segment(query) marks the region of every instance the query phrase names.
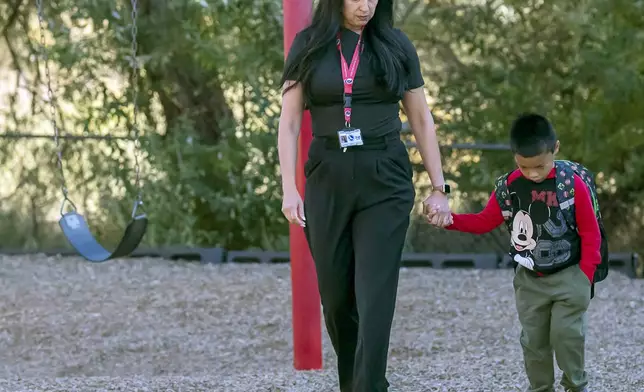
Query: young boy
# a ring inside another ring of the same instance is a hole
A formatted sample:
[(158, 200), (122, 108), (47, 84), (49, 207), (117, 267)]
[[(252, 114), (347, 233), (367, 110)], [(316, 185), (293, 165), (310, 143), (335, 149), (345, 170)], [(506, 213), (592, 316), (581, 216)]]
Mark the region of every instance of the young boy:
[[(564, 216), (558, 202), (555, 181), (555, 155), (560, 147), (554, 129), (546, 118), (535, 114), (521, 115), (513, 124), (510, 137), (511, 146), (518, 169), (507, 175), (507, 198), (497, 199), (494, 191), (483, 211), (477, 214), (452, 214), (453, 222), (446, 229), (479, 234), (491, 231), (509, 219), (511, 236), (510, 254), (516, 263), (514, 286), (517, 312), (522, 329), (520, 340), (523, 351), (525, 369), (529, 382), (529, 392), (554, 392), (554, 374), (553, 351), (563, 375), (561, 385), (569, 392), (587, 392), (588, 381), (584, 366), (586, 312), (591, 298), (591, 286), (595, 271), (601, 260), (600, 252), (601, 236), (589, 190), (580, 177), (574, 174), (574, 198), (569, 199), (575, 208), (576, 230), (571, 228)], [(500, 208), (499, 202), (506, 202), (506, 208)], [(430, 223), (433, 216), (431, 211), (428, 216)]]

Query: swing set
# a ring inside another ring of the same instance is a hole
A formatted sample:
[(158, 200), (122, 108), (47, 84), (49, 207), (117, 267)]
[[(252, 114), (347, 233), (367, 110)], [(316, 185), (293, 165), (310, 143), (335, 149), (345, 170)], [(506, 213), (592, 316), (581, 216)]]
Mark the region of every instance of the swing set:
[[(56, 120), (57, 115), (54, 95), (51, 85), (51, 78), (45, 40), (46, 21), (44, 17), (42, 0), (36, 0), (41, 42), (40, 49), (44, 57), (47, 88), (50, 106), (50, 116), (54, 134), (53, 138), (56, 146), (58, 166), (61, 178), (61, 188), (63, 199), (61, 204), (59, 224), (66, 238), (70, 244), (82, 257), (91, 262), (101, 262), (130, 255), (140, 244), (146, 232), (148, 221), (146, 214), (138, 211), (142, 203), (142, 191), (139, 160), (140, 152), (139, 130), (137, 125), (138, 105), (138, 73), (137, 50), (137, 0), (131, 0), (132, 9), (131, 44), (131, 55), (133, 79), (133, 104), (134, 108), (132, 130), (134, 134), (135, 180), (135, 187), (137, 191), (130, 220), (119, 243), (114, 251), (110, 252), (98, 242), (92, 233), (86, 220), (77, 210), (75, 205), (68, 196), (68, 190), (65, 178), (62, 149), (60, 143), (61, 136)], [(72, 209), (65, 213), (66, 206)]]
[[(145, 214), (137, 213), (137, 209), (142, 205), (139, 159), (139, 132), (136, 121), (138, 110), (138, 90), (137, 79), (138, 75), (137, 50), (137, 0), (131, 0), (132, 10), (132, 65), (133, 73), (134, 117), (133, 126), (135, 149), (135, 185), (137, 192), (130, 221), (116, 249), (111, 253), (100, 244), (90, 232), (88, 224), (68, 197), (68, 192), (64, 176), (62, 154), (59, 142), (60, 136), (56, 121), (55, 106), (45, 48), (44, 32), (45, 26), (42, 8), (42, 0), (36, 0), (40, 25), (42, 51), (45, 56), (46, 72), (51, 111), (51, 120), (54, 131), (54, 141), (57, 147), (58, 165), (61, 175), (63, 200), (61, 206), (61, 217), (59, 223), (67, 239), (80, 255), (92, 262), (101, 262), (131, 254), (139, 245), (146, 231), (148, 220)], [(320, 305), (314, 266), (302, 228), (293, 226), (290, 229), (290, 241), (293, 312), (294, 366), (297, 370), (322, 369), (322, 350)], [(282, 0), (284, 13), (284, 51), (286, 55), (296, 34), (310, 23), (313, 0)], [(310, 114), (306, 111), (302, 123), (302, 131), (299, 139), (297, 177), (298, 190), (303, 193), (305, 179), (303, 173), (303, 165), (312, 136)], [(70, 212), (64, 213), (64, 208), (67, 203), (73, 208)]]

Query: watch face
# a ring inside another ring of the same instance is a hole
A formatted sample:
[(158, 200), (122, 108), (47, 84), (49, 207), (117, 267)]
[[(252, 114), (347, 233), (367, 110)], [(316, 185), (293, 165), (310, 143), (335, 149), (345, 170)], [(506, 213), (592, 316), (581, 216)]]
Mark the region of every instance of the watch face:
[(449, 185), (447, 184), (445, 184), (444, 187), (444, 192), (448, 194), (451, 192), (451, 189)]

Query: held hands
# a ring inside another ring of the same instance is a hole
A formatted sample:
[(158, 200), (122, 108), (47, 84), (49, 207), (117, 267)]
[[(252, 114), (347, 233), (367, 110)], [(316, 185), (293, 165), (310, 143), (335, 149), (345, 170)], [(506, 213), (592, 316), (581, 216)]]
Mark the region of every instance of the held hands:
[[(447, 196), (441, 192), (433, 192), (423, 203), (423, 212), (426, 216), (428, 223), (438, 227), (445, 227), (451, 225), (453, 221)], [(306, 227), (306, 219), (304, 213), (304, 205), (297, 189), (291, 189), (284, 192), (282, 211), (287, 220), (292, 224), (297, 224), (302, 227)]]
[(441, 192), (433, 192), (423, 203), (423, 212), (428, 222), (429, 223), (437, 227), (445, 227), (451, 225), (453, 221), (452, 215), (450, 210), (447, 196)]
[(296, 188), (291, 190), (284, 191), (282, 211), (287, 220), (292, 224), (296, 224), (302, 227), (305, 227), (306, 223), (305, 224), (306, 219), (304, 215), (304, 207), (303, 202), (299, 193)]

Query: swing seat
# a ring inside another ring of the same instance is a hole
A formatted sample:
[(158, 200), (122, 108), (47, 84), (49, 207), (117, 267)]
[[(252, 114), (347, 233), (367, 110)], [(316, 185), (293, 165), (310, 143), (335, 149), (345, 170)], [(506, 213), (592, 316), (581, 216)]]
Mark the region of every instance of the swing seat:
[(82, 257), (92, 262), (103, 262), (111, 259), (123, 257), (129, 255), (137, 248), (145, 234), (147, 226), (148, 220), (145, 214), (139, 215), (134, 217), (127, 226), (124, 234), (114, 252), (109, 252), (94, 238), (84, 217), (75, 211), (70, 211), (62, 216), (59, 222), (65, 236), (69, 242)]

